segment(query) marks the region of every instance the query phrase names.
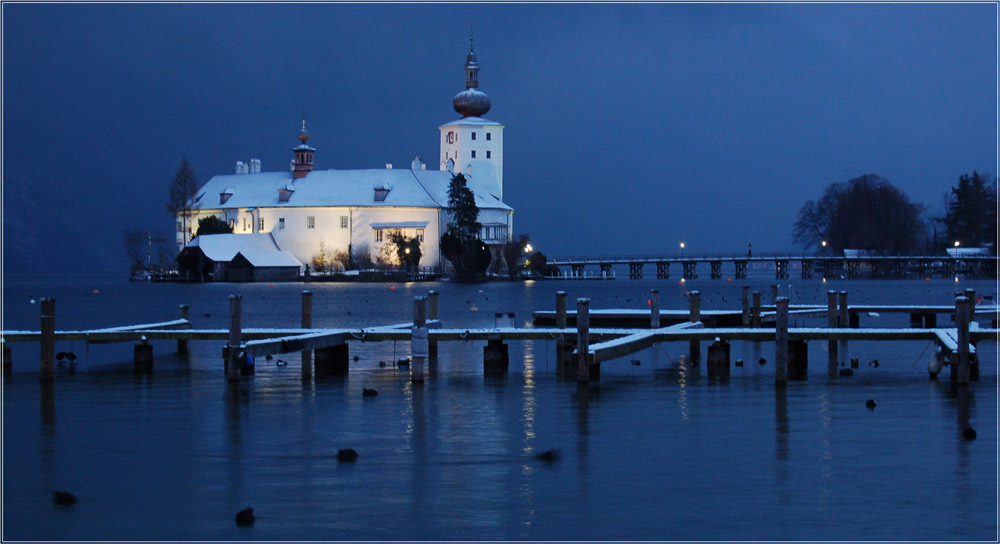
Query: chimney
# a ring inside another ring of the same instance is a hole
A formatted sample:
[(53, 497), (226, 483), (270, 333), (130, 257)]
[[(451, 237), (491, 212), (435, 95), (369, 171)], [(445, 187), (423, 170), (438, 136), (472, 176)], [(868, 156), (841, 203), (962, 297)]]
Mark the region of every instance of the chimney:
[(243, 174), (247, 172), (245, 163), (241, 161), (237, 161), (236, 164), (235, 169), (235, 173), (238, 174)]
[(394, 166), (390, 163), (386, 163), (385, 166), (385, 167), (387, 170), (391, 170), (393, 167)]
[(425, 165), (422, 160), (420, 156), (416, 156), (411, 163), (411, 170), (421, 170), (425, 169)]
[(249, 166), (249, 173), (261, 173), (261, 161), (258, 159), (251, 159)]

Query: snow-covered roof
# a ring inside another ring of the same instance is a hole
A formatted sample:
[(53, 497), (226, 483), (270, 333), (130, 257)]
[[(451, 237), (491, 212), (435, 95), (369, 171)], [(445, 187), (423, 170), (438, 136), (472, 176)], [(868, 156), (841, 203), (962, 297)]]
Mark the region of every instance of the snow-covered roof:
[[(290, 171), (213, 176), (198, 192), (194, 200), (202, 200), (201, 209), (223, 209), (261, 207), (309, 207), (354, 206), (447, 208), (448, 202), (448, 187), (453, 175), (449, 172), (437, 170), (368, 169), (364, 170), (314, 170), (301, 179), (293, 179)], [(476, 205), (481, 209), (497, 209), (511, 211), (513, 209), (498, 199), (498, 184), (496, 180), (465, 174), (468, 186), (475, 196)], [(216, 206), (214, 198), (202, 199), (206, 195), (225, 193), (233, 195), (224, 203)], [(374, 189), (378, 187), (392, 187), (384, 201), (375, 201)], [(286, 202), (279, 202), (279, 190), (295, 190)]]
[(438, 128), (457, 125), (491, 126), (497, 126), (501, 127), (505, 126), (500, 123), (486, 119), (486, 118), (470, 116), (458, 119), (454, 121), (440, 125)]
[(205, 256), (209, 259), (216, 262), (229, 262), (239, 253), (243, 252), (246, 257), (248, 252), (268, 252), (275, 253), (280, 251), (270, 232), (258, 234), (217, 234), (196, 236), (188, 245), (188, 247), (199, 247)]
[[(243, 256), (249, 263), (255, 267), (301, 267), (302, 265), (296, 258), (286, 251), (251, 249), (243, 249), (237, 253)], [(242, 237), (247, 235), (238, 235)]]

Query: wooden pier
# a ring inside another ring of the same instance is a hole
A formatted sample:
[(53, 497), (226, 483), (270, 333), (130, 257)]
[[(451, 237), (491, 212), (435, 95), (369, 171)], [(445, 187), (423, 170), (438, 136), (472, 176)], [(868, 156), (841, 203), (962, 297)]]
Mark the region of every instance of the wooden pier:
[[(437, 314), (437, 292), (414, 298), (414, 321), (364, 328), (312, 329), (312, 292), (302, 292), (302, 327), (292, 328), (242, 328), (242, 297), (230, 296), (230, 329), (195, 329), (187, 317), (187, 306), (181, 306), (179, 320), (92, 330), (55, 331), (55, 300), (42, 298), (40, 331), (1, 331), (5, 374), (11, 374), (12, 342), (39, 342), (41, 346), (41, 381), (53, 380), (54, 342), (72, 340), (93, 344), (135, 341), (135, 372), (152, 372), (153, 360), (151, 340), (177, 340), (178, 351), (185, 351), (189, 341), (225, 341), (222, 367), (231, 382), (253, 372), (253, 357), (302, 351), (302, 376), (348, 373), (350, 342), (410, 341), (411, 379), (416, 383), (424, 381), (424, 364), (436, 356), (439, 342), (484, 341), (484, 374), (506, 373), (508, 361), (506, 341), (556, 340), (558, 373), (585, 383), (600, 377), (600, 365), (664, 342), (689, 342), (692, 364), (698, 364), (701, 342), (709, 342), (709, 375), (729, 376), (729, 341), (774, 342), (776, 347), (775, 382), (780, 385), (791, 379), (805, 379), (808, 354), (804, 342), (811, 340), (829, 341), (828, 379), (838, 378), (837, 342), (856, 341), (931, 341), (937, 344), (951, 364), (953, 382), (965, 383), (978, 377), (975, 343), (998, 340), (996, 305), (975, 306), (975, 293), (968, 290), (955, 298), (955, 306), (923, 306), (847, 305), (847, 292), (828, 291), (828, 306), (791, 306), (787, 298), (774, 296), (775, 305), (761, 305), (761, 293), (742, 289), (742, 311), (701, 310), (700, 293), (691, 291), (688, 310), (660, 310), (658, 290), (650, 291), (650, 311), (614, 310), (590, 310), (590, 299), (578, 298), (576, 312), (567, 310), (565, 291), (556, 294), (556, 310), (534, 312), (536, 324), (551, 322), (554, 326), (539, 327), (445, 328)], [(891, 312), (910, 314), (910, 328), (860, 328), (860, 315)], [(827, 327), (789, 327), (789, 317), (827, 318)], [(952, 328), (938, 328), (936, 316), (948, 313), (956, 325)], [(979, 328), (974, 317), (990, 318), (993, 328)]]
[[(859, 278), (866, 275), (875, 278), (909, 277), (928, 278), (934, 276), (949, 277), (960, 275), (967, 277), (996, 277), (1000, 268), (998, 257), (989, 255), (965, 255), (956, 257), (948, 255), (869, 255), (837, 256), (778, 254), (751, 254), (651, 255), (552, 258), (547, 263), (560, 268), (563, 278), (582, 279), (615, 279), (615, 266), (628, 266), (628, 279), (643, 279), (646, 265), (654, 265), (656, 279), (671, 279), (671, 265), (680, 265), (681, 277), (687, 280), (698, 278), (698, 265), (709, 264), (710, 279), (723, 279), (723, 265), (729, 270), (730, 278), (746, 279), (751, 265), (765, 265), (773, 268), (776, 280), (790, 278), (790, 263), (798, 262), (801, 277), (806, 280), (814, 277), (829, 278)], [(596, 267), (598, 271), (588, 272), (588, 267)]]

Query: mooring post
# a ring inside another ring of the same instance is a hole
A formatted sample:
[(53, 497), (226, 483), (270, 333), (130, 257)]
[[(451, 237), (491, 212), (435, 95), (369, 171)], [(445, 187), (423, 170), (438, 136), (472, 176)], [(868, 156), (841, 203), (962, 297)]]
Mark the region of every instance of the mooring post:
[(47, 382), (54, 380), (55, 327), (54, 325), (55, 315), (55, 298), (41, 298), (41, 334), (40, 381)]
[(771, 285), (770, 288), (771, 300), (771, 304), (776, 305), (778, 297), (779, 286), (777, 285)]
[(957, 330), (958, 356), (957, 366), (953, 361), (951, 377), (953, 382), (960, 384), (967, 384), (970, 378), (969, 363), (969, 315), (968, 311), (969, 303), (969, 299), (963, 295), (955, 299), (956, 308), (955, 313), (955, 318)]
[(240, 369), (241, 325), (241, 295), (229, 295), (230, 307), (230, 324), (228, 346), (228, 354), (226, 371), (229, 382), (239, 381), (240, 377)]
[[(178, 339), (177, 342), (177, 354), (188, 354), (188, 340), (184, 339)], [(184, 304), (178, 305), (179, 311), (179, 315), (180, 319), (189, 320), (189, 306)]]
[[(974, 288), (966, 288), (964, 291), (964, 296), (969, 300), (967, 309), (968, 321), (970, 328), (972, 323), (976, 322), (975, 312), (976, 302), (976, 293)], [(978, 354), (969, 353), (969, 368), (970, 380), (975, 381), (979, 381), (979, 367)]]
[(742, 286), (741, 294), (742, 314), (742, 325), (745, 327), (749, 326), (751, 321), (749, 292), (749, 286)]
[(411, 374), (411, 383), (422, 383), (424, 380), (424, 367), (428, 354), (428, 335), (427, 322), (428, 298), (424, 296), (416, 296), (414, 299), (414, 309), (413, 326), (411, 336), (411, 355), (412, 359)]
[(577, 376), (578, 382), (589, 382), (590, 377), (589, 362), (589, 308), (590, 300), (587, 298), (577, 298), (577, 350), (578, 354), (577, 363)]
[(7, 377), (12, 375), (12, 352), (11, 348), (6, 341), (0, 341), (0, 344), (2, 344), (2, 358), (3, 376)]
[(716, 338), (714, 342), (708, 346), (707, 353), (707, 359), (708, 379), (728, 380), (730, 376), (730, 346), (729, 342)]
[(847, 291), (839, 291), (839, 303), (838, 326), (840, 328), (845, 328), (849, 327), (848, 310), (848, 295)]
[[(836, 379), (838, 375), (838, 345), (836, 340), (830, 340), (828, 343), (828, 379)], [(828, 314), (828, 328), (837, 328), (838, 318), (837, 293), (835, 290), (829, 290), (827, 294)]]
[(152, 373), (153, 369), (153, 346), (148, 341), (147, 336), (142, 336), (140, 344), (134, 345), (133, 369), (135, 374), (143, 374)]
[[(427, 318), (430, 320), (439, 320), (438, 309), (438, 292), (434, 290), (429, 290), (428, 295), (428, 305)], [(428, 358), (436, 360), (438, 353), (438, 342), (435, 340), (428, 340)], [(435, 370), (431, 369), (431, 373), (433, 374)]]
[(776, 320), (775, 333), (776, 339), (775, 354), (776, 366), (775, 381), (776, 385), (784, 385), (787, 383), (788, 365), (788, 312), (789, 300), (785, 297), (778, 297), (776, 300)]
[[(689, 314), (689, 322), (697, 322), (701, 321), (700, 291), (691, 291), (689, 294), (689, 301), (690, 305)], [(698, 364), (700, 357), (700, 342), (697, 340), (689, 340), (689, 354), (692, 365)]]
[[(556, 340), (556, 347), (557, 375), (560, 377), (567, 377), (568, 369), (574, 368), (572, 361), (572, 349), (571, 344), (563, 333), (560, 333)], [(556, 324), (559, 329), (565, 329), (567, 324), (567, 311), (566, 307), (567, 295), (566, 291), (556, 291)]]
[(660, 308), (659, 289), (651, 289), (650, 302), (651, 318), (650, 325), (652, 329), (660, 328)]
[[(313, 293), (309, 290), (303, 290), (301, 294), (301, 327), (304, 329), (312, 329), (312, 309)], [(312, 377), (313, 371), (313, 350), (306, 349), (301, 352), (301, 367), (302, 378), (306, 380)]]
[(752, 328), (760, 328), (762, 324), (761, 308), (762, 304), (762, 294), (758, 291), (754, 291), (752, 297)]

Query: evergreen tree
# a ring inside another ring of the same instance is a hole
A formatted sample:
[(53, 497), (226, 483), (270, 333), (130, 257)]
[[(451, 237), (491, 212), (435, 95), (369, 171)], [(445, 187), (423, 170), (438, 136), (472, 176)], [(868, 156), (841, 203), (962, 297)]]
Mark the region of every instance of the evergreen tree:
[(996, 178), (992, 179), (988, 174), (980, 174), (974, 170), (972, 176), (965, 174), (960, 176), (957, 186), (951, 188), (945, 216), (940, 220), (945, 224), (946, 238), (943, 242), (947, 247), (957, 241), (963, 247), (975, 247), (992, 245), (995, 253), (998, 234), (997, 223), (997, 191)]
[(198, 227), (196, 233), (197, 236), (203, 235), (232, 233), (233, 231), (232, 227), (224, 221), (213, 215), (202, 218), (198, 220)]
[(184, 157), (170, 185), (168, 201), (166, 208), (174, 216), (181, 215), (184, 245), (188, 242), (187, 231), (187, 221), (191, 211), (197, 207), (192, 201), (198, 190), (198, 184), (191, 165)]
[(479, 238), (481, 224), (477, 221), (479, 210), (475, 203), (474, 195), (467, 185), (464, 175), (460, 173), (453, 176), (449, 186), (449, 209), (453, 219), (448, 223), (445, 234), (441, 237), (441, 250), (446, 259), (452, 263), (459, 279), (468, 280), (481, 276), (489, 266), (492, 257), (491, 253)]

